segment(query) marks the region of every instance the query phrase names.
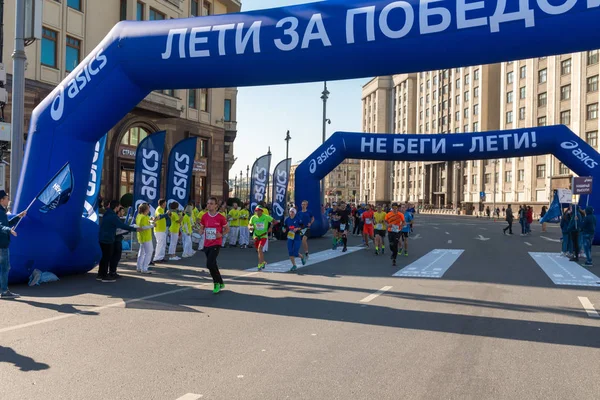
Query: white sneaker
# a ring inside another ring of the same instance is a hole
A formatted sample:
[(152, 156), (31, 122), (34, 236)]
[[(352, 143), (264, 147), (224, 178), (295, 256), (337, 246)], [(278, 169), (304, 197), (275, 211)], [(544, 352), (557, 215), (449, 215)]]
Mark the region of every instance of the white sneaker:
[(171, 261), (176, 261), (181, 260), (181, 258), (177, 256), (175, 256), (168, 259)]

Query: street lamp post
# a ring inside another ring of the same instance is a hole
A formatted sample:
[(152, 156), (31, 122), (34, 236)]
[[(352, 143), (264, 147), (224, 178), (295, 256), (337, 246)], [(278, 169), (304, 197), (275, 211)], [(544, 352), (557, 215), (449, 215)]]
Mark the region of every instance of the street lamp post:
[(286, 136), (284, 140), (286, 141), (286, 161), (289, 157), (289, 143), (291, 139), (290, 133), (289, 129), (286, 134)]
[(234, 197), (237, 197), (238, 195), (238, 185), (237, 180), (238, 182), (238, 177), (236, 174), (234, 181)]
[[(326, 127), (327, 123), (332, 123), (327, 118), (326, 109), (327, 111), (327, 103), (328, 97), (330, 93), (327, 88), (327, 84), (324, 80), (324, 89), (322, 93), (321, 99), (323, 100), (323, 110), (322, 133), (322, 143), (324, 143), (326, 139)], [(324, 189), (324, 184), (325, 184), (324, 180), (321, 180), (321, 204), (325, 204), (324, 197), (325, 194)]]

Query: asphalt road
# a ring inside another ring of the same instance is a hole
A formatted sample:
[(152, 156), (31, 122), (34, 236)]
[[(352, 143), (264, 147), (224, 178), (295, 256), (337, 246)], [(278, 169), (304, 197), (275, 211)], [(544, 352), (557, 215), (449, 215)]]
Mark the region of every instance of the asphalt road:
[[(576, 272), (548, 255), (537, 259), (528, 253), (551, 253), (559, 251), (559, 229), (551, 226), (544, 235), (537, 224), (531, 237), (503, 236), (501, 229), (505, 223), (466, 217), (418, 215), (408, 257), (400, 256), (397, 268), (392, 266), (388, 254), (376, 257), (372, 251), (360, 250), (308, 265), (294, 273), (254, 272), (255, 254), (252, 250), (225, 249), (219, 259), (227, 286), (225, 292), (213, 296), (203, 254), (155, 269), (156, 275), (140, 276), (131, 262), (125, 262), (119, 271), (126, 277), (113, 284), (96, 282), (95, 271), (37, 287), (12, 286), (23, 298), (0, 302), (0, 399), (158, 399), (163, 400), (228, 399), (599, 399), (600, 319), (593, 315), (600, 307), (600, 253), (595, 256), (598, 266), (583, 272), (590, 285), (556, 285), (537, 263), (563, 269), (565, 278)], [(329, 238), (311, 240), (312, 259), (332, 257)], [(272, 242), (267, 258), (271, 263), (286, 260), (285, 242)], [(442, 278), (393, 276), (403, 268), (413, 274)], [(351, 247), (360, 245), (359, 238), (351, 238)]]

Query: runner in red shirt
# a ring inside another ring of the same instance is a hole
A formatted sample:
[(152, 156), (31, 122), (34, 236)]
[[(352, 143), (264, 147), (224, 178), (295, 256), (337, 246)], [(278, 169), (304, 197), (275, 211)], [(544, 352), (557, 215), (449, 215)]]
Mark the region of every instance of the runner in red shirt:
[(204, 250), (207, 260), (207, 266), (213, 279), (214, 285), (213, 294), (219, 293), (225, 286), (217, 264), (217, 259), (222, 244), (223, 236), (227, 234), (229, 230), (228, 221), (222, 214), (218, 213), (218, 203), (216, 197), (212, 197), (208, 199), (207, 207), (208, 211), (200, 220), (200, 235), (205, 234)]
[(363, 213), (361, 217), (364, 223), (363, 228), (363, 239), (368, 249), (369, 247), (369, 237), (375, 245), (374, 236), (374, 213), (371, 208), (371, 206), (367, 204), (367, 210)]

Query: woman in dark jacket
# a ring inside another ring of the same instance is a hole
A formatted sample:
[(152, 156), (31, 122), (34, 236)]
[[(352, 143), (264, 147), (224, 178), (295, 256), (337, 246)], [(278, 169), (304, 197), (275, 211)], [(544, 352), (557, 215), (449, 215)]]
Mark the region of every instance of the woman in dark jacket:
[[(540, 217), (540, 219), (544, 217), (545, 216), (547, 211), (547, 207), (545, 206), (543, 206), (541, 210)], [(546, 222), (545, 222), (543, 223), (542, 224), (542, 232), (546, 232)]]

